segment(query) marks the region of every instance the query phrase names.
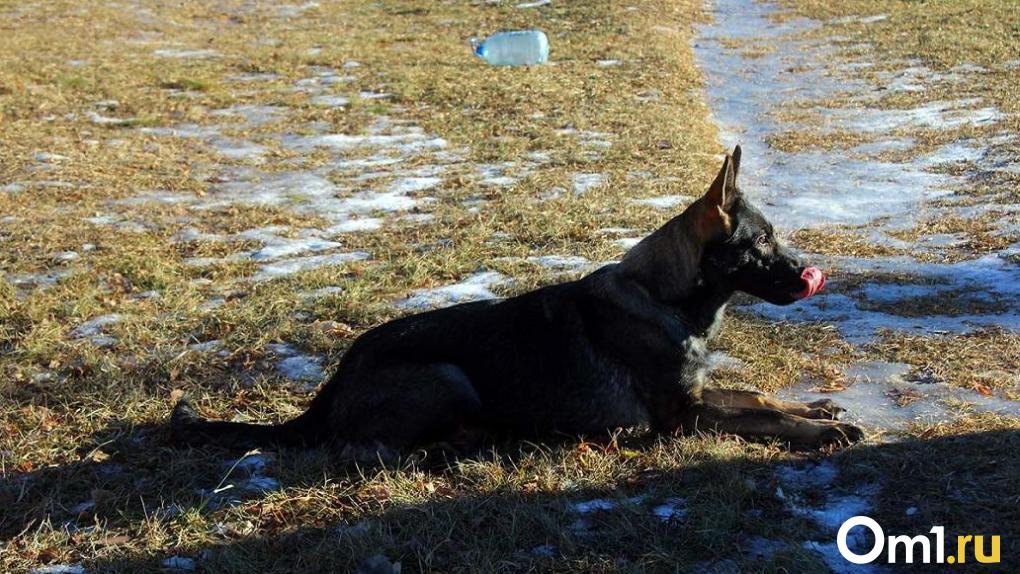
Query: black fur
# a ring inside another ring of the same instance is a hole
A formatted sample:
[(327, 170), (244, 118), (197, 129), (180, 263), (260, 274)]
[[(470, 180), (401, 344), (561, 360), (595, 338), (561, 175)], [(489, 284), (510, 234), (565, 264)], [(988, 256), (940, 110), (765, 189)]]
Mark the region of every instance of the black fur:
[[(778, 244), (768, 221), (740, 195), (735, 182), (740, 157), (738, 148), (706, 195), (632, 249), (619, 264), (606, 266), (579, 280), (550, 286), (505, 300), (469, 303), (397, 319), (366, 332), (353, 343), (336, 372), (302, 416), (278, 427), (202, 420), (184, 402), (175, 409), (171, 427), (181, 441), (236, 444), (279, 443), (328, 444), (397, 449), (448, 436), (461, 426), (477, 426), (529, 436), (557, 431), (574, 434), (647, 424), (657, 432), (674, 432), (688, 424), (702, 406), (708, 340), (719, 330), (727, 301), (737, 289), (779, 304), (791, 303), (802, 288), (801, 263)], [(718, 407), (714, 415), (725, 416), (728, 411)]]

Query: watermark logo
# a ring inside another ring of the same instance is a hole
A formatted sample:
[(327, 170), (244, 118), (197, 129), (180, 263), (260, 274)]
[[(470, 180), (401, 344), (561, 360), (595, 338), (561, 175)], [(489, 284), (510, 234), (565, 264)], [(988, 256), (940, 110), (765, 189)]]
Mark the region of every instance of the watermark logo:
[[(956, 537), (955, 552), (947, 555), (945, 528), (941, 526), (933, 526), (928, 534), (887, 536), (878, 522), (868, 516), (854, 516), (843, 523), (837, 534), (837, 546), (840, 553), (845, 559), (854, 564), (868, 564), (880, 559), (884, 555), (887, 563), (962, 564), (972, 561), (984, 564), (996, 564), (1000, 562), (1000, 536), (995, 535), (988, 537), (987, 544), (985, 535), (960, 535)], [(867, 538), (863, 536), (851, 534), (851, 530), (859, 526), (869, 529), (873, 537), (873, 542), (870, 550), (860, 553), (867, 548), (860, 548), (861, 544), (854, 544), (855, 548), (849, 548), (848, 537), (857, 543)], [(955, 549), (949, 548), (950, 553)]]

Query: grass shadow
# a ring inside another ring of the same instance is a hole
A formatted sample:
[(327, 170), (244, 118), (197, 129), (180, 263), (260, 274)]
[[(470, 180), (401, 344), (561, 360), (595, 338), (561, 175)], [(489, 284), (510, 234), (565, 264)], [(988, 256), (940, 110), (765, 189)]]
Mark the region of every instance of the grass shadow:
[[(821, 556), (801, 546), (806, 540), (833, 543), (835, 534), (813, 522), (808, 515), (838, 503), (843, 495), (866, 497), (871, 515), (891, 534), (923, 534), (934, 525), (946, 526), (948, 552), (954, 552), (956, 534), (1001, 535), (1004, 566), (1020, 551), (1019, 463), (1020, 427), (984, 419), (969, 432), (947, 428), (895, 443), (865, 444), (829, 457), (799, 457), (791, 465), (764, 447), (734, 449), (735, 441), (715, 438), (652, 439), (637, 436), (602, 442), (562, 442), (556, 446), (501, 445), (482, 454), (426, 469), (412, 463), (399, 470), (341, 466), (322, 451), (278, 452), (271, 466), (285, 489), (246, 497), (232, 504), (197, 487), (226, 472), (222, 451), (146, 449), (147, 455), (116, 454), (109, 461), (95, 461), (12, 476), (3, 482), (4, 504), (4, 540), (51, 516), (68, 516), (68, 507), (91, 495), (93, 523), (130, 527), (159, 515), (165, 535), (200, 521), (207, 534), (178, 544), (162, 542), (162, 549), (112, 549), (101, 558), (83, 561), (87, 572), (139, 572), (159, 570), (173, 557), (193, 559), (202, 572), (395, 572), (391, 564), (399, 563), (403, 572), (762, 572), (825, 571)], [(819, 463), (837, 468), (838, 474), (806, 488), (788, 482), (790, 468), (816, 470)], [(117, 433), (112, 444), (128, 450), (140, 442), (163, 437), (158, 427)], [(130, 468), (134, 483), (117, 483), (106, 499), (101, 496), (110, 463)], [(333, 496), (338, 510), (327, 516), (308, 512), (301, 498)], [(590, 468), (556, 469), (559, 451)], [(953, 571), (1007, 572), (971, 561)], [(243, 525), (254, 516), (260, 523), (249, 532)], [(574, 480), (548, 477), (554, 473), (578, 477)], [(86, 531), (80, 516), (69, 521)]]

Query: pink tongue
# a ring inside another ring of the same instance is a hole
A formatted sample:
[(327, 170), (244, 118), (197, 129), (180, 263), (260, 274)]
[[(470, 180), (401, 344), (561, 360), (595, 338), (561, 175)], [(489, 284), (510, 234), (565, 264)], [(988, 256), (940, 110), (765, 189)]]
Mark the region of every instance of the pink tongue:
[(814, 267), (807, 267), (802, 271), (801, 278), (804, 285), (804, 289), (796, 295), (797, 299), (802, 299), (807, 298), (821, 291), (825, 284), (826, 278), (825, 273)]

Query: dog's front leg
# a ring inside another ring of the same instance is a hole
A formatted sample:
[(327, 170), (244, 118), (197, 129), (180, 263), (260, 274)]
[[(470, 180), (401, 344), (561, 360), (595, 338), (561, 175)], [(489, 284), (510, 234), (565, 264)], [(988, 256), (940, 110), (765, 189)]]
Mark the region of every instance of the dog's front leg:
[(705, 402), (691, 408), (684, 413), (679, 428), (685, 435), (708, 431), (733, 434), (748, 438), (777, 438), (797, 445), (818, 446), (830, 444), (848, 444), (860, 441), (864, 438), (864, 433), (860, 428), (850, 424), (826, 420), (813, 420), (779, 411), (765, 408), (745, 408), (715, 405)]
[(713, 386), (706, 386), (702, 392), (702, 399), (708, 404), (731, 408), (756, 409), (764, 409), (780, 411), (793, 415), (811, 419), (836, 420), (845, 410), (827, 398), (809, 403), (779, 400), (756, 391), (749, 391), (726, 389)]

